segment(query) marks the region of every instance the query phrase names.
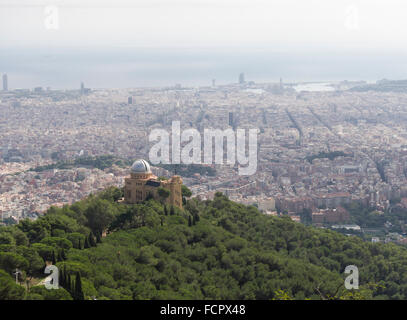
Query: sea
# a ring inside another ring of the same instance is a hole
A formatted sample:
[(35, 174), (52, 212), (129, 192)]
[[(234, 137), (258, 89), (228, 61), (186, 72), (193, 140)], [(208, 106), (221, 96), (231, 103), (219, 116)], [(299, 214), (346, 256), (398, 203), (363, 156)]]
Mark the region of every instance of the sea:
[(52, 89), (78, 89), (82, 80), (87, 88), (123, 88), (172, 86), (176, 84), (192, 87), (212, 85), (212, 78), (218, 86), (238, 82), (239, 74), (244, 72), (246, 81), (277, 83), (282, 78), (285, 83), (319, 82), (324, 84), (304, 84), (310, 90), (330, 90), (326, 83), (345, 80), (354, 81), (364, 80), (370, 82), (382, 79), (407, 79), (407, 59), (405, 55), (398, 54), (388, 55), (328, 53), (275, 52), (271, 49), (257, 50), (231, 48), (222, 50), (189, 48), (173, 49), (102, 47), (94, 48), (79, 47), (37, 48), (15, 47), (11, 48), (0, 48), (0, 74), (7, 73), (9, 89), (21, 88), (48, 87)]

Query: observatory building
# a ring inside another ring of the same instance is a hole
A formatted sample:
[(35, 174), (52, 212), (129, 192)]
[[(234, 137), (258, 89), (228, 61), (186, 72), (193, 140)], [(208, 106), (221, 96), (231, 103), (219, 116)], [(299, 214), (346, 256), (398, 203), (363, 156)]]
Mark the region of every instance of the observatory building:
[(129, 178), (125, 178), (124, 195), (124, 202), (131, 204), (139, 203), (145, 200), (149, 197), (159, 200), (160, 198), (158, 191), (159, 187), (167, 189), (170, 193), (168, 197), (164, 200), (166, 204), (173, 205), (182, 208), (182, 192), (181, 194), (182, 179), (180, 176), (174, 175), (168, 180), (159, 180), (151, 171), (149, 163), (143, 159), (139, 159), (134, 162), (131, 168), (131, 173)]

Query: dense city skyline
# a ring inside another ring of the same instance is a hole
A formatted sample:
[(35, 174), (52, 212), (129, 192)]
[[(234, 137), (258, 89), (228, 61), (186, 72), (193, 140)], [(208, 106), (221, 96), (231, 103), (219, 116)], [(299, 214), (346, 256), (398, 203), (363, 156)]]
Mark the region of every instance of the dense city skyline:
[[(157, 300), (147, 306), (148, 315), (173, 316), (233, 315), (247, 317), (260, 310), (255, 300), (403, 300), (407, 298), (407, 59), (405, 0), (0, 0), (0, 300)], [(136, 303), (131, 309), (143, 311)], [(176, 304), (171, 300), (189, 300)]]

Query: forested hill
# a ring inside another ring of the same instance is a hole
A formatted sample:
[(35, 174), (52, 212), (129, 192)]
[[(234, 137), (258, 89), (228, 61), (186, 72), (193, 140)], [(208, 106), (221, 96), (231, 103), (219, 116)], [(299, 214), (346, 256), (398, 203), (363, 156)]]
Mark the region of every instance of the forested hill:
[[(237, 204), (218, 193), (213, 201), (187, 200), (184, 210), (167, 207), (153, 200), (137, 205), (126, 205), (115, 201), (121, 197), (121, 189), (111, 188), (101, 193), (60, 209), (51, 207), (46, 215), (34, 221), (22, 221), (16, 226), (0, 228), (0, 299), (224, 299), (360, 299), (407, 299), (407, 249), (396, 245), (367, 243), (356, 237), (347, 237), (332, 231), (307, 227), (289, 219), (263, 215), (254, 207)], [(45, 261), (52, 261), (60, 269), (60, 283), (65, 289), (48, 290), (38, 282), (44, 278)], [(360, 289), (353, 292), (347, 291), (343, 286), (345, 275), (343, 271), (347, 265), (358, 265), (360, 278)], [(20, 285), (15, 284), (14, 270), (21, 270)], [(107, 237), (101, 237), (101, 232), (108, 229)]]

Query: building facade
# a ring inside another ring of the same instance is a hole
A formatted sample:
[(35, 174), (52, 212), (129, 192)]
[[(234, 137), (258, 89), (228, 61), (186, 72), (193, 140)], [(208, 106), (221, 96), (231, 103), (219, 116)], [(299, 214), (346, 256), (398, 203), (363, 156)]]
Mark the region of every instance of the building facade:
[(7, 74), (3, 74), (2, 81), (3, 79), (3, 89), (4, 91), (8, 91), (8, 78)]
[(337, 207), (339, 208), (329, 209), (320, 209), (316, 211), (312, 212), (312, 223), (316, 224), (333, 223), (345, 223), (350, 221), (350, 215), (348, 211), (342, 207)]
[[(181, 177), (176, 175), (167, 180), (159, 180), (151, 171), (150, 166), (147, 161), (141, 159), (136, 161), (132, 164), (130, 177), (125, 178), (124, 195), (124, 202), (131, 204), (140, 203), (150, 197), (158, 200), (162, 200), (167, 204), (176, 206), (182, 209), (182, 191), (181, 187), (183, 182)], [(160, 199), (160, 195), (158, 193), (160, 187), (169, 190), (169, 196), (164, 199)]]

